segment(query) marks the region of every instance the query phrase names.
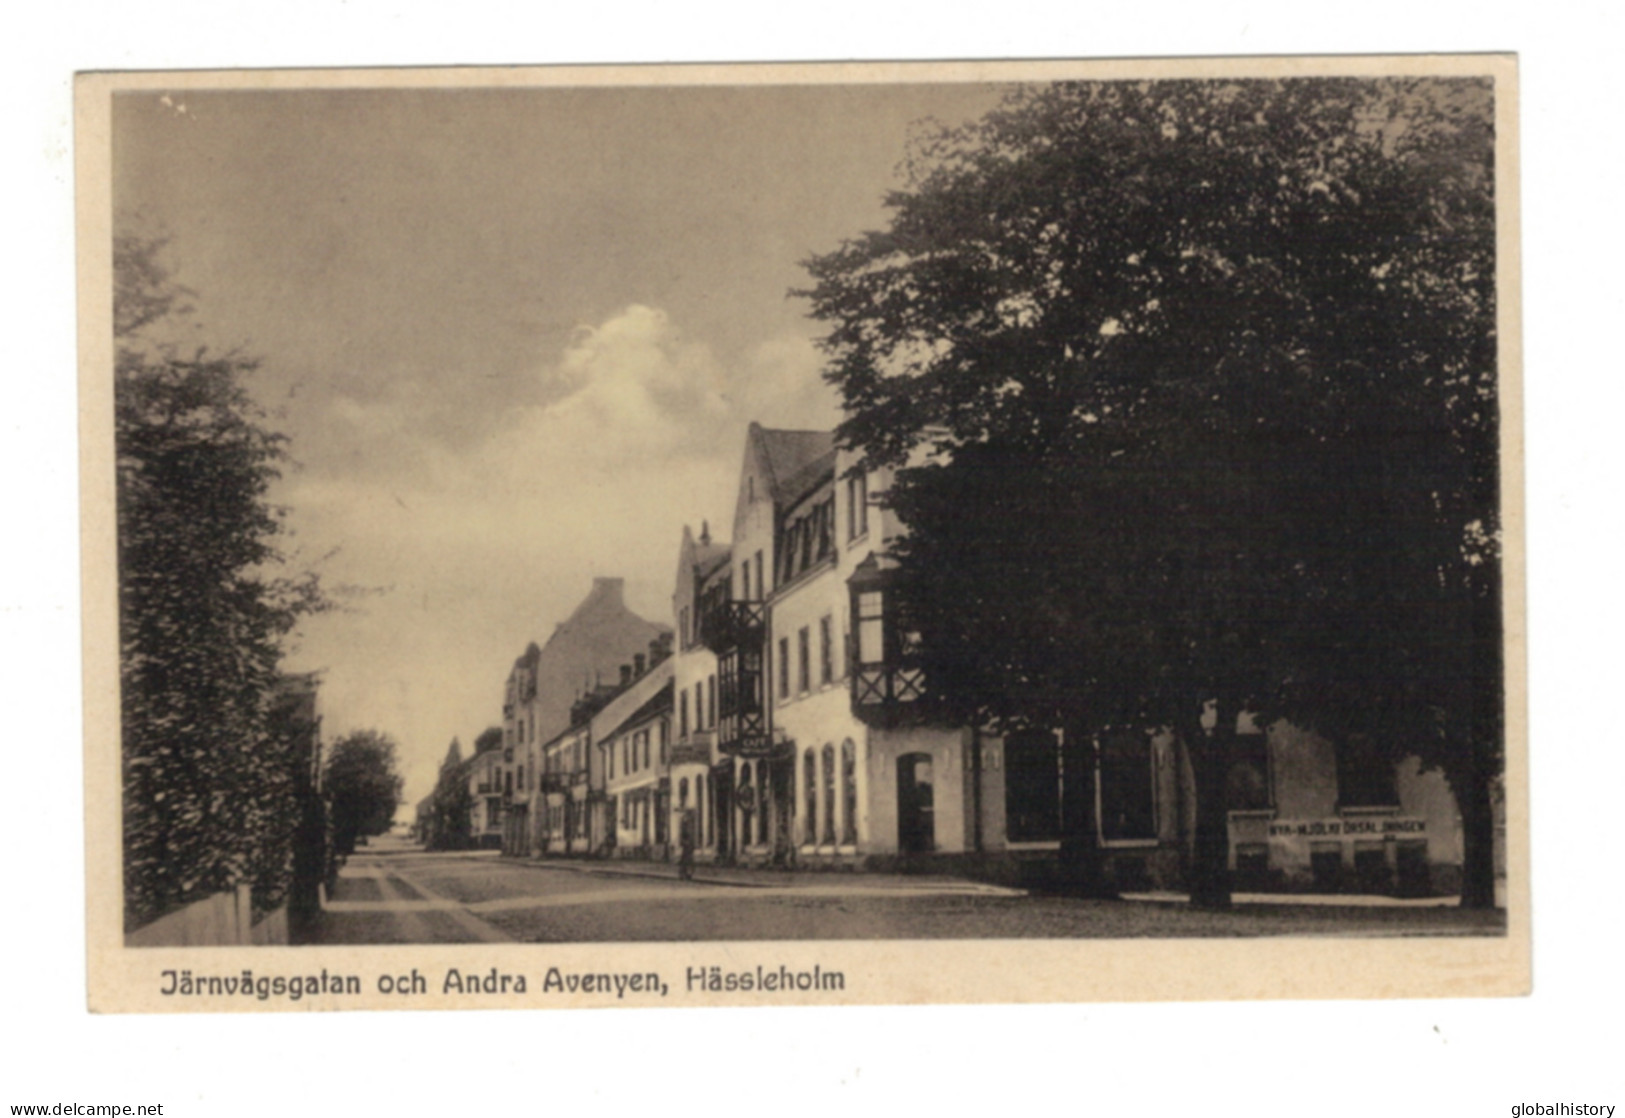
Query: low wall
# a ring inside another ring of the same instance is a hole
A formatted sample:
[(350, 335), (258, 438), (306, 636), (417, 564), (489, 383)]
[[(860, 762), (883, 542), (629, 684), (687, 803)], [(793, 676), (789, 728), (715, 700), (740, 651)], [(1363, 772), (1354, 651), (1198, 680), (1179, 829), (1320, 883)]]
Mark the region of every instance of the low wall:
[(250, 887), (242, 884), (235, 891), (218, 893), (187, 905), (125, 935), (127, 947), (284, 945), (289, 943), (287, 909), (283, 907), (254, 922)]

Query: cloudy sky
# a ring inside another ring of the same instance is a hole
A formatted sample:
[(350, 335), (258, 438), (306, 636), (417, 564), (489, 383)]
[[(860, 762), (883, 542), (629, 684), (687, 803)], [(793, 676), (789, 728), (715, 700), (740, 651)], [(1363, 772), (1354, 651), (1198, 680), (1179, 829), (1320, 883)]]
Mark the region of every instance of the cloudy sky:
[(632, 609), (665, 621), (681, 528), (707, 519), (726, 537), (746, 424), (829, 427), (837, 416), (812, 340), (820, 332), (788, 290), (808, 282), (799, 262), (885, 220), (883, 194), (897, 184), (912, 121), (973, 119), (998, 101), (990, 86), (920, 86), (138, 93), (120, 97), (114, 115), (115, 207), (126, 227), (165, 234), (174, 277), (197, 293), (192, 328), (201, 341), (261, 358), (253, 386), (299, 461), (274, 494), (288, 508), (297, 546), (350, 605), (305, 625), (291, 667), (323, 670), (327, 737), (370, 725), (401, 742), (409, 803), (426, 792), (448, 742), (497, 721), (507, 668), (529, 640), (542, 641), (602, 574), (625, 576)]

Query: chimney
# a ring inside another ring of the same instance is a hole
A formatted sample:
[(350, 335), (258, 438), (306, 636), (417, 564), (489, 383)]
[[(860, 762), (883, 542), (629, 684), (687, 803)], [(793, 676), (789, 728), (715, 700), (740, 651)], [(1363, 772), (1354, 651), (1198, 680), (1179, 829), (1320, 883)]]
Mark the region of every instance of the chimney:
[(587, 600), (581, 608), (585, 608), (589, 605), (597, 609), (602, 609), (612, 612), (617, 612), (625, 609), (624, 598), (624, 577), (594, 577), (593, 588)]
[(702, 545), (709, 545), (711, 541), (709, 531), (708, 520), (702, 520), (702, 530), (698, 542)]
[(630, 683), (632, 678), (632, 666), (627, 664), (623, 664), (619, 666), (620, 676), (620, 686), (624, 687)]
[(634, 678), (641, 677), (645, 672), (645, 657), (643, 653), (634, 654), (633, 669)]

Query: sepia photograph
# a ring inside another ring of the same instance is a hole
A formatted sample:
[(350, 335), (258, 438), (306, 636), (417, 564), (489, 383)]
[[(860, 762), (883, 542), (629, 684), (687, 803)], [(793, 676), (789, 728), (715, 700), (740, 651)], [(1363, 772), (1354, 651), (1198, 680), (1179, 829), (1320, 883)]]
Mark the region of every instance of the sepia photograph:
[(1509, 55), (1186, 61), (94, 74), (78, 79), (88, 927), (93, 1007), (122, 1010), (985, 1001), (1508, 994), (1530, 986), (1515, 63)]

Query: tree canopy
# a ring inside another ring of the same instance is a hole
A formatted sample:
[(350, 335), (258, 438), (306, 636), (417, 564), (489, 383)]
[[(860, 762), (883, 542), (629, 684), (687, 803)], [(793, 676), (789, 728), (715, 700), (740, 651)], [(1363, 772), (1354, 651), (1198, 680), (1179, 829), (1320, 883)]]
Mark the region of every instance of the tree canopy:
[(397, 770), (395, 741), (375, 730), (358, 730), (340, 739), (332, 747), (324, 772), (324, 790), (329, 800), (335, 848), (343, 855), (352, 852), (358, 838), (383, 834), (390, 828), (399, 805), (404, 782)]
[(1499, 501), (1491, 88), (1480, 80), (1308, 80), (1067, 83), (1015, 90), (1001, 109), (965, 128), (925, 133), (910, 156), (910, 184), (889, 196), (890, 224), (810, 261), (812, 314), (829, 325), (827, 374), (848, 410), (837, 436), (896, 477), (887, 498), (909, 527), (893, 556), (903, 576), (898, 590), (937, 698), (952, 716), (1014, 726), (1168, 725), (1179, 730), (1196, 778), (1198, 801), (1193, 891), (1200, 901), (1227, 904), (1222, 760), (1242, 710), (1284, 715), (1334, 734), (1367, 730), (1446, 769), (1467, 817), (1500, 753)]
[(300, 616), (324, 605), (314, 574), (287, 573), (279, 511), (267, 501), (267, 490), (287, 458), (283, 438), (268, 428), (244, 385), (256, 362), (239, 354), (186, 350), (164, 339), (189, 308), (161, 260), (162, 242), (121, 234), (114, 243), (116, 361), (114, 379), (120, 626), (126, 921), (132, 928), (195, 898), (251, 881), (257, 908), (272, 909), (284, 899), (291, 869), (301, 765), (309, 766), (307, 728), (284, 725), (275, 705), (282, 643)]

